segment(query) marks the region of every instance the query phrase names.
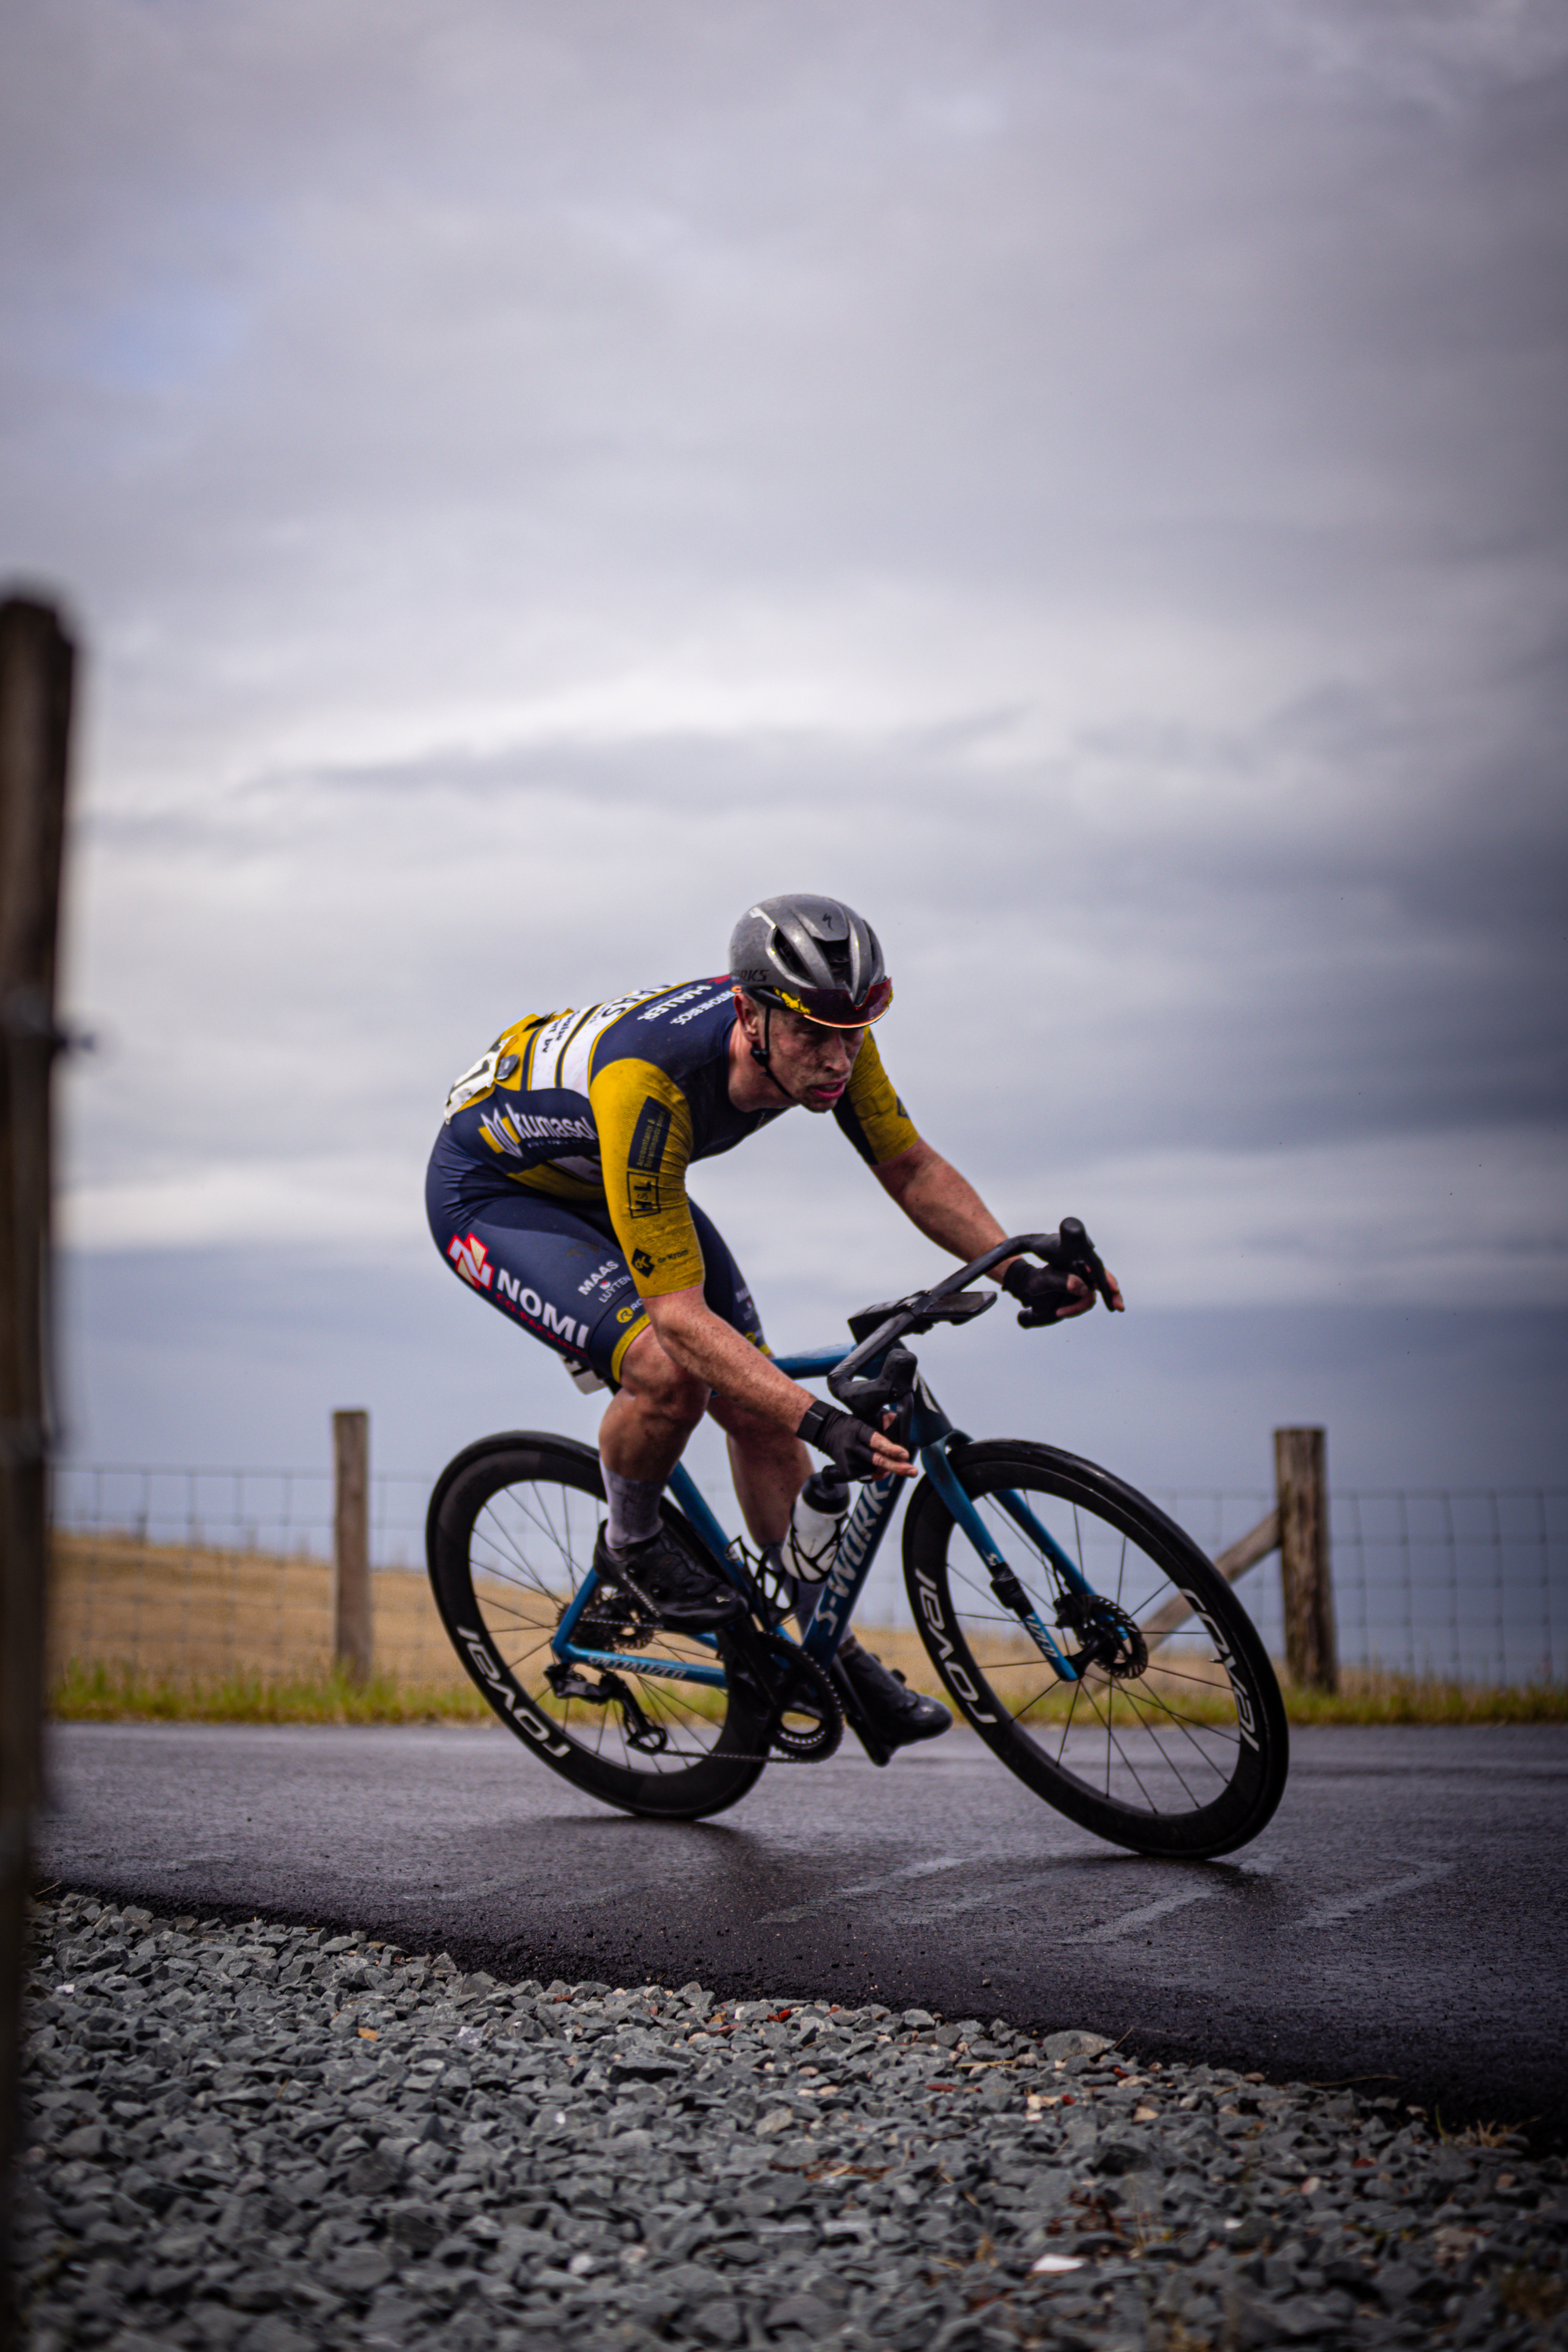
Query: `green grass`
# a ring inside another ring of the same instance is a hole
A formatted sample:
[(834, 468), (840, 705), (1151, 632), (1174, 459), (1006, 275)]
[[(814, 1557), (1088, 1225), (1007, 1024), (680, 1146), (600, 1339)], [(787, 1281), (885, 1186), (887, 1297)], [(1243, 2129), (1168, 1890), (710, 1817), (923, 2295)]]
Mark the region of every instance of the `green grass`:
[(1494, 1687), (1348, 1670), (1342, 1677), (1342, 1690), (1331, 1696), (1281, 1680), (1288, 1718), (1294, 1725), (1434, 1725), (1517, 1724), (1568, 1721), (1568, 1685), (1538, 1683)]
[(83, 1664), (69, 1661), (48, 1696), (47, 1711), (55, 1719), (79, 1721), (172, 1720), (244, 1723), (494, 1721), (491, 1710), (475, 1687), (455, 1681), (416, 1685), (377, 1674), (359, 1685), (336, 1670), (278, 1679), (243, 1673), (207, 1678), (153, 1676), (130, 1667)]
[[(358, 1686), (336, 1671), (274, 1679), (245, 1673), (209, 1678), (155, 1676), (132, 1668), (70, 1662), (50, 1692), (48, 1711), (55, 1719), (80, 1721), (170, 1720), (261, 1723), (333, 1722), (348, 1723), (489, 1722), (496, 1719), (477, 1689), (453, 1679), (422, 1684), (378, 1675)], [(1568, 1686), (1557, 1683), (1493, 1688), (1401, 1676), (1347, 1672), (1340, 1693), (1332, 1697), (1287, 1683), (1283, 1686), (1287, 1713), (1293, 1725), (1430, 1725), (1519, 1724), (1568, 1721)], [(685, 1698), (700, 1712), (705, 1694), (691, 1690)], [(938, 1689), (934, 1675), (921, 1680)]]

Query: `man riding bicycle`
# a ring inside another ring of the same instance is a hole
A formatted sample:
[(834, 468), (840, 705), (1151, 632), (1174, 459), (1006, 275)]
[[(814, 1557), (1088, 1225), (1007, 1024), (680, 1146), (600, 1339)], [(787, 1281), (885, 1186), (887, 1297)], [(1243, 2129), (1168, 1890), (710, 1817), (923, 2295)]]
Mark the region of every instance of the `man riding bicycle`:
[[(750, 1290), (720, 1234), (685, 1189), (689, 1163), (730, 1150), (793, 1107), (832, 1115), (886, 1191), (921, 1234), (964, 1262), (1007, 1237), (968, 1181), (919, 1134), (888, 1077), (870, 1032), (893, 995), (877, 937), (860, 915), (835, 899), (789, 893), (752, 906), (733, 929), (726, 975), (628, 993), (580, 1011), (524, 1015), (453, 1087), (428, 1169), (426, 1203), (436, 1244), (462, 1280), (563, 1357), (581, 1387), (616, 1390), (599, 1430), (607, 1507), (593, 1565), (676, 1631), (713, 1630), (741, 1612), (741, 1598), (666, 1533), (659, 1514), (663, 1486), (705, 1411), (725, 1433), (736, 1492), (752, 1538), (763, 1548), (783, 1543), (816, 1446), (848, 1478), (916, 1475), (907, 1451), (882, 1432), (820, 1401), (773, 1365)], [(952, 1722), (947, 1708), (911, 1691), (850, 1636), (837, 1653), (867, 1717), (888, 1748), (940, 1735)], [(1013, 1258), (994, 1271), (1033, 1320), (1066, 1319), (1092, 1308), (1096, 1294), (1079, 1278)]]

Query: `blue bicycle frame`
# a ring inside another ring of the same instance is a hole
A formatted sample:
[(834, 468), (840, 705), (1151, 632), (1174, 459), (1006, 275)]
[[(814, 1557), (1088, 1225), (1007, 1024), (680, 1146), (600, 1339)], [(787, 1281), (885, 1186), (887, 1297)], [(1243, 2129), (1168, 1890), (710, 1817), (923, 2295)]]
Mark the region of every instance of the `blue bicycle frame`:
[[(841, 1643), (895, 1509), (902, 1480), (889, 1476), (866, 1483), (844, 1527), (833, 1566), (798, 1645), (826, 1671)], [(994, 1581), (1011, 1571), (946, 1458), (952, 1443), (964, 1443), (921, 1379), (916, 1381), (909, 1446)], [(619, 1654), (585, 1647), (574, 1641), (574, 1628), (596, 1589), (597, 1578), (591, 1570), (559, 1623), (552, 1646), (556, 1658), (574, 1664), (722, 1687), (727, 1678), (721, 1664)], [(668, 1483), (668, 1490), (730, 1580), (741, 1588), (739, 1540), (730, 1540), (683, 1465), (677, 1465)], [(1049, 1535), (1022, 1496), (1009, 1488), (994, 1496), (1001, 1508), (1050, 1562), (1069, 1590), (1088, 1599), (1093, 1593), (1076, 1562)], [(1018, 1618), (1059, 1679), (1072, 1683), (1079, 1677), (1037, 1612), (1027, 1607)], [(822, 1378), (837, 1370), (848, 1351), (835, 1348), (777, 1359), (778, 1369), (795, 1380)], [(712, 1634), (689, 1637), (712, 1650)], [(868, 1367), (874, 1374), (882, 1359), (876, 1355)], [(781, 1625), (775, 1638), (794, 1642)]]

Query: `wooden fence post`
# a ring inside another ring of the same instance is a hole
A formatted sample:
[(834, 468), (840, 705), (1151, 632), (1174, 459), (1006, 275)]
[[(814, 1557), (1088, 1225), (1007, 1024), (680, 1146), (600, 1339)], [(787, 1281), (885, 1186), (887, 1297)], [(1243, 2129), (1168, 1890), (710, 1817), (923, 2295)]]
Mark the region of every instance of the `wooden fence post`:
[(21, 2339), (11, 2247), (12, 2186), (18, 2145), (20, 2050), (32, 1822), (40, 1792), (47, 1555), (47, 1464), (51, 1433), (47, 1356), (50, 1154), (50, 1071), (56, 1046), (54, 981), (74, 652), (55, 611), (36, 602), (12, 597), (0, 604), (0, 2340), (8, 2347)]
[(334, 1654), (337, 1665), (354, 1684), (363, 1684), (371, 1675), (373, 1644), (368, 1532), (368, 1414), (363, 1411), (336, 1411), (332, 1417), (334, 1449), (334, 1570), (333, 1588)]
[(1325, 1433), (1321, 1428), (1279, 1429), (1274, 1433), (1287, 1669), (1297, 1683), (1331, 1694), (1338, 1689), (1337, 1646), (1331, 1570)]

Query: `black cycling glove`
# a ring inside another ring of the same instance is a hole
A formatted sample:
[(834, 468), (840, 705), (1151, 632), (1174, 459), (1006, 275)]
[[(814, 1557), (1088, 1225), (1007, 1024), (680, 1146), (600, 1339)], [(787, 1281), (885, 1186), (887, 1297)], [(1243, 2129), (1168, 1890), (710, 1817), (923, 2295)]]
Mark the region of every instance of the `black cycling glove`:
[(869, 1479), (881, 1475), (871, 1449), (872, 1428), (853, 1415), (819, 1401), (812, 1402), (797, 1426), (797, 1435), (829, 1456), (845, 1477), (857, 1480)]
[(1020, 1258), (1014, 1261), (1002, 1281), (1002, 1287), (1019, 1301), (1024, 1310), (1016, 1318), (1021, 1328), (1032, 1328), (1056, 1322), (1059, 1307), (1082, 1297), (1071, 1290), (1068, 1274), (1048, 1267), (1036, 1265)]

